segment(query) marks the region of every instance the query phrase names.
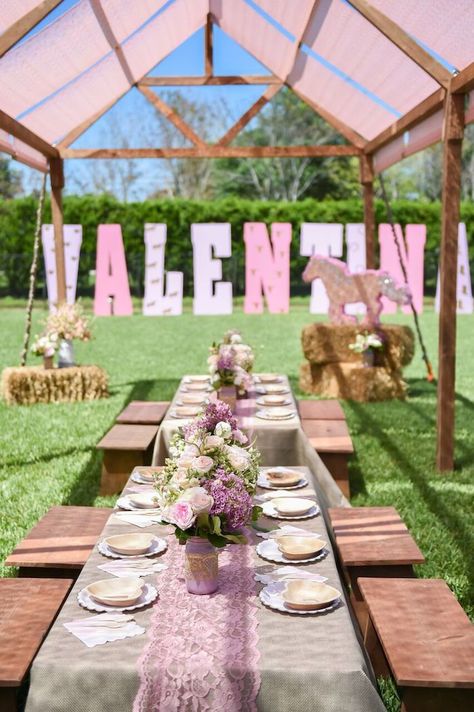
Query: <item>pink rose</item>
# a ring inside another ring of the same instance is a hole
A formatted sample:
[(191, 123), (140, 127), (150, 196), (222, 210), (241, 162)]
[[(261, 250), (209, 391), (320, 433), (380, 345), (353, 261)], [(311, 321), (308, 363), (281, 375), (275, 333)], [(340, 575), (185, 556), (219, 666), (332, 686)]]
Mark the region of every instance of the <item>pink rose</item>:
[(190, 468), (195, 471), (200, 472), (198, 473), (204, 474), (208, 473), (214, 465), (214, 460), (207, 456), (200, 456), (194, 458), (191, 463)]
[(207, 493), (207, 491), (202, 487), (199, 486), (188, 489), (183, 495), (180, 501), (185, 501), (190, 503), (195, 514), (208, 513), (211, 509), (214, 502), (213, 497)]
[(232, 431), (232, 436), (233, 440), (242, 444), (244, 444), (248, 442), (248, 438), (247, 437), (240, 429), (235, 429), (237, 430)]
[(208, 435), (205, 439), (204, 444), (204, 448), (206, 451), (215, 449), (221, 447), (224, 443), (224, 439), (216, 435)]
[(192, 507), (188, 501), (179, 500), (168, 508), (166, 514), (167, 520), (181, 528), (179, 529), (185, 530), (191, 527), (194, 523), (196, 518)]

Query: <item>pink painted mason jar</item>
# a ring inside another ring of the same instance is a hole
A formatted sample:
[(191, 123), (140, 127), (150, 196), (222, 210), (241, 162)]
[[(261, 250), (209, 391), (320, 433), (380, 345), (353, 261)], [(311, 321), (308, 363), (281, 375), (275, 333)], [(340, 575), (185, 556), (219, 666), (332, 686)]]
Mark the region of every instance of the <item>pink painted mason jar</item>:
[(185, 580), (188, 592), (194, 594), (203, 595), (207, 595), (216, 591), (218, 587), (218, 557), (217, 550), (208, 540), (201, 537), (191, 537), (186, 541), (185, 550)]

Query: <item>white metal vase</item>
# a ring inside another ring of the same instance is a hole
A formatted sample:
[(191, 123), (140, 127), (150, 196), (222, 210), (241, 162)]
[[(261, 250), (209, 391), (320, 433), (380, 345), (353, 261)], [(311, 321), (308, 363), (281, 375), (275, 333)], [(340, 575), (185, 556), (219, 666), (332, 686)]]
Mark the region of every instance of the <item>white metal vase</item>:
[(61, 339), (58, 352), (58, 367), (60, 368), (71, 367), (75, 365), (73, 344), (72, 340)]

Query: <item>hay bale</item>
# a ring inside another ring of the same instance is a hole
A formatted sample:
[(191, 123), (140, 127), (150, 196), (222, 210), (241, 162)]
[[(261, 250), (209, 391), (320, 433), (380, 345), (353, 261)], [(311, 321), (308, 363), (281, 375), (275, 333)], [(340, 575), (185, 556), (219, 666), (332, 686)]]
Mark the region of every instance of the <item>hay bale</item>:
[(101, 367), (93, 366), (77, 366), (69, 368), (44, 369), (42, 366), (32, 367), (5, 368), (2, 373), (1, 389), (3, 397), (8, 405), (29, 405), (37, 403), (64, 402), (71, 402), (98, 399), (108, 396), (108, 375)]
[[(361, 355), (349, 349), (349, 344), (354, 343), (358, 333), (363, 333), (366, 329), (352, 325), (337, 325), (326, 323), (314, 323), (304, 327), (301, 338), (304, 356), (312, 364), (349, 363), (360, 364), (362, 360)], [(384, 342), (383, 348), (375, 351), (375, 365), (386, 368), (392, 371), (400, 371), (402, 367), (410, 363), (414, 355), (415, 341), (413, 332), (409, 326), (389, 325), (382, 325), (377, 330)]]
[(303, 362), (300, 369), (300, 387), (303, 392), (326, 397), (352, 400), (363, 402), (405, 398), (407, 389), (400, 372), (395, 371), (382, 367), (365, 368), (355, 363), (332, 363), (320, 365)]

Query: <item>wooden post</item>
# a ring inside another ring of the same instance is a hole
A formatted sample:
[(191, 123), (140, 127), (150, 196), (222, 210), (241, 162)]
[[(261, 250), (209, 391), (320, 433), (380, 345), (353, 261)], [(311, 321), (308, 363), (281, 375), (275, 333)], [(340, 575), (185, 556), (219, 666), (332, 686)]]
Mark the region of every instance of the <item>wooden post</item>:
[(366, 265), (368, 269), (375, 269), (375, 224), (373, 183), (374, 176), (372, 155), (361, 154), (360, 159), (360, 178), (363, 194), (363, 202), (366, 248)]
[(62, 189), (64, 186), (64, 179), (63, 160), (51, 158), (50, 163), (51, 197), (51, 207), (54, 230), (57, 288), (57, 303), (59, 304), (66, 301), (66, 285), (63, 232), (63, 220)]
[(213, 75), (213, 26), (212, 17), (211, 13), (208, 13), (205, 31), (205, 74), (207, 78)]
[(462, 166), (461, 159), (464, 126), (464, 94), (454, 94), (448, 92), (445, 99), (443, 137), (443, 171), (440, 264), (440, 299), (438, 365), (439, 372), (437, 398), (437, 445), (436, 464), (440, 471), (452, 470), (454, 466), (455, 398), (456, 311), (456, 287), (458, 226), (460, 214), (461, 173)]

